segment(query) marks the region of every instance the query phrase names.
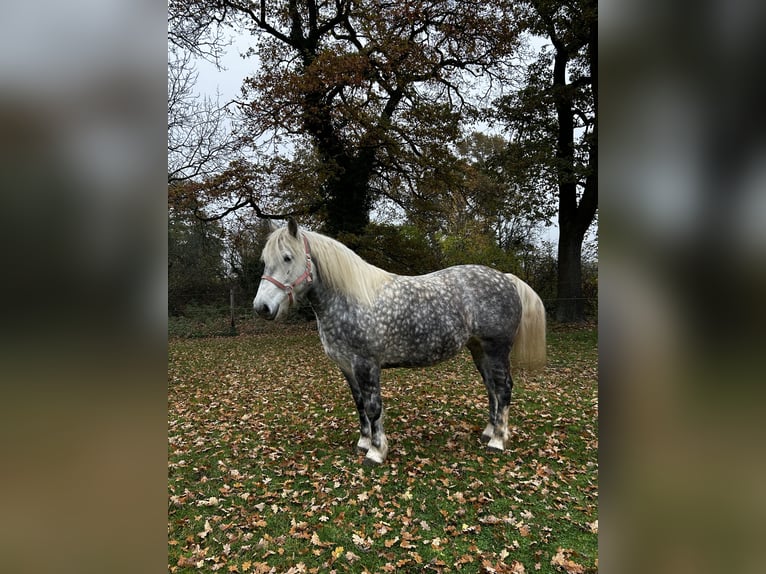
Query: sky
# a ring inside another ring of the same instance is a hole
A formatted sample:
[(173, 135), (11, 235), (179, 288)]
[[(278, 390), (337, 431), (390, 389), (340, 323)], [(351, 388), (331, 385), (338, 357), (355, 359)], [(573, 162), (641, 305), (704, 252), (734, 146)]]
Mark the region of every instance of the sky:
[(244, 58), (240, 55), (245, 52), (248, 46), (246, 36), (237, 35), (231, 37), (232, 44), (227, 48), (220, 62), (222, 70), (217, 69), (215, 65), (207, 61), (198, 59), (195, 64), (198, 74), (197, 91), (200, 95), (214, 97), (218, 92), (221, 96), (221, 104), (239, 96), (243, 80), (254, 71), (255, 57)]

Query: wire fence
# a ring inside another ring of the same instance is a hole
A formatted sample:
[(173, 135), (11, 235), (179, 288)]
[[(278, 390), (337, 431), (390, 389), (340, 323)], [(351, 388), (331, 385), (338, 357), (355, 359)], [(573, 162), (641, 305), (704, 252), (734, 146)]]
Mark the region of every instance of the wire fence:
[[(230, 336), (262, 333), (301, 325), (308, 329), (316, 329), (314, 313), (307, 303), (300, 304), (285, 317), (284, 321), (276, 324), (256, 316), (252, 306), (252, 296), (236, 288), (231, 288), (226, 298), (223, 292), (216, 295), (209, 292), (200, 292), (197, 297), (190, 297), (187, 305), (179, 306), (168, 316), (168, 334), (173, 337), (187, 337)], [(582, 301), (586, 321), (597, 321), (598, 297), (560, 298), (542, 297), (549, 321), (555, 321), (558, 305), (563, 301)]]

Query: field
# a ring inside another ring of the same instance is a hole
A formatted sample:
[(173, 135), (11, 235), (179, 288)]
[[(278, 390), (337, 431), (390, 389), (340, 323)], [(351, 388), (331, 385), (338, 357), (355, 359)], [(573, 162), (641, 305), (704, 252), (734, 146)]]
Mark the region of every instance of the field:
[(390, 452), (384, 466), (366, 468), (354, 449), (358, 436), (357, 416), (349, 390), (339, 370), (324, 355), (316, 331), (308, 326), (282, 326), (261, 333), (221, 338), (170, 339), (169, 344), (168, 458), (168, 567), (170, 572), (298, 573), (303, 572), (539, 572), (590, 573), (598, 571), (598, 459), (597, 328), (548, 328), (549, 366), (537, 373), (515, 372), (508, 447), (502, 455), (485, 450), (479, 439), (486, 422), (487, 401), (483, 385), (467, 351), (442, 365), (426, 369), (383, 371), (382, 387)]

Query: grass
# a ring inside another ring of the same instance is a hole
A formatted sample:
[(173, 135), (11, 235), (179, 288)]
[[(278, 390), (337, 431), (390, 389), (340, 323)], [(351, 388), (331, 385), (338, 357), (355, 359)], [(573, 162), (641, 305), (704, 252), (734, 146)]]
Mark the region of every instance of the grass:
[(386, 464), (372, 469), (361, 466), (362, 457), (353, 450), (358, 436), (356, 411), (340, 371), (324, 355), (315, 330), (297, 326), (235, 337), (169, 340), (169, 503), (168, 516), (169, 572), (281, 572), (597, 572), (597, 503), (597, 339), (595, 327), (550, 329), (548, 368), (538, 373), (516, 372), (511, 414), (512, 438), (504, 454), (489, 453), (480, 443), (487, 407), (483, 386), (468, 353), (430, 369), (384, 371), (382, 385), (390, 450)]

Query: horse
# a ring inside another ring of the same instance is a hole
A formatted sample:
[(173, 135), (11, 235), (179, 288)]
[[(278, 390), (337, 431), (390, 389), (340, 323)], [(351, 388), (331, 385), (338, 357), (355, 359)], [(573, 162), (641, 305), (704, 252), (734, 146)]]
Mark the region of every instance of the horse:
[(546, 360), (545, 310), (540, 298), (529, 285), (517, 277), (480, 265), (458, 265), (420, 276), (407, 276), (390, 273), (365, 261), (342, 243), (318, 233), (299, 228), (291, 218), (286, 227), (277, 228), (269, 235), (261, 256), (265, 269), (253, 303), (255, 313), (269, 320), (280, 319), (296, 302), (308, 300), (316, 316), (319, 335), (326, 353), (340, 368), (349, 386), (359, 415), (360, 437), (356, 446), (366, 466), (383, 464), (388, 454), (388, 443), (384, 429), (380, 381), (381, 369), (430, 366), (454, 356), (464, 347), (468, 348), (485, 385), (489, 399), (489, 421), (480, 438), (490, 450), (502, 452), (509, 437), (508, 420), (513, 382), (510, 373), (510, 355), (513, 348), (514, 362), (529, 368), (541, 368)]

